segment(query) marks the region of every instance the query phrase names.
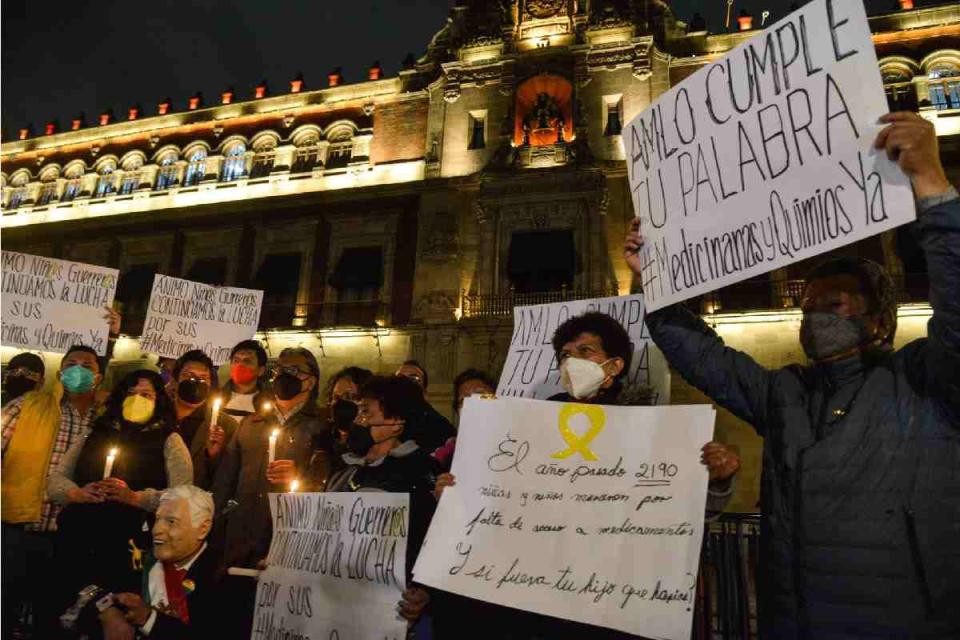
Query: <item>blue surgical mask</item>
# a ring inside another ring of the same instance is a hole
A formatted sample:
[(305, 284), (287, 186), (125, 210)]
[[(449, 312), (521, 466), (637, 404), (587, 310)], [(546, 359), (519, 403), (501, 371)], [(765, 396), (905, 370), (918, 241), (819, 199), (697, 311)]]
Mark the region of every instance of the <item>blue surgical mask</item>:
[(95, 375), (92, 371), (84, 367), (78, 365), (74, 365), (64, 369), (61, 373), (61, 381), (66, 390), (72, 393), (83, 393), (91, 391), (94, 385)]

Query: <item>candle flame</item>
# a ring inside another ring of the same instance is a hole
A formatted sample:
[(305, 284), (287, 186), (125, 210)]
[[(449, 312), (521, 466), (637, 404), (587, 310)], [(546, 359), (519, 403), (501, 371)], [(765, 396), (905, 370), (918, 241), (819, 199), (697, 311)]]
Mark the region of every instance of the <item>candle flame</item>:
[(214, 410), (218, 410), (221, 408), (222, 402), (222, 398), (218, 397), (213, 401), (213, 406)]
[(118, 449), (116, 448), (111, 448), (109, 452), (109, 457), (116, 457), (118, 453)]
[(264, 413), (268, 413), (270, 412), (272, 408), (272, 404), (268, 401), (264, 401), (262, 404), (262, 409)]
[(275, 439), (278, 438), (280, 431), (279, 429), (275, 429), (272, 431), (271, 438)]
[(297, 491), (299, 487), (299, 480), (295, 479), (291, 481), (290, 486), (290, 492), (292, 493)]

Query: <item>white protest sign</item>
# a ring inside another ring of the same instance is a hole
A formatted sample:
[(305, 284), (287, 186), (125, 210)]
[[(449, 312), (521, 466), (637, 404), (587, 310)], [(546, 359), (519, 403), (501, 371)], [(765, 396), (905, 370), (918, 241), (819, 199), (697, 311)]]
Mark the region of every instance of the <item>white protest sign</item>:
[(219, 287), (168, 276), (156, 274), (140, 344), (142, 351), (176, 359), (189, 350), (200, 349), (212, 359), (215, 365), (227, 363), (231, 348), (239, 342), (253, 337), (257, 330), (264, 291), (230, 287)]
[(80, 344), (91, 347), (101, 355), (106, 355), (109, 330), (104, 307), (112, 307), (118, 281), (118, 273), (116, 269), (8, 251), (2, 251), (2, 345), (24, 349), (36, 349), (64, 354), (72, 345)]
[(505, 398), (491, 399), (469, 398), (464, 405), (453, 468), (456, 484), (445, 489), (413, 572), (418, 582), (485, 601), (650, 637), (689, 640), (702, 535), (708, 473), (700, 461), (700, 448), (712, 438), (715, 413), (711, 406), (624, 407)]
[(627, 385), (644, 385), (652, 387), (658, 404), (669, 404), (670, 384), (669, 368), (662, 353), (651, 340), (644, 321), (646, 312), (642, 295), (623, 296), (514, 307), (514, 330), (507, 356), (497, 388), (497, 395), (541, 399), (546, 399), (562, 391), (559, 367), (551, 342), (557, 327), (570, 318), (588, 312), (598, 311), (614, 317), (628, 333), (633, 349), (630, 367), (622, 382)]
[(405, 640), (408, 625), (395, 611), (405, 588), (406, 556), (409, 515), (409, 494), (368, 493), (306, 493), (270, 494), (270, 503), (273, 520), (273, 537), (266, 562), (268, 567), (259, 577), (251, 640), (270, 640), (276, 638), (316, 638), (324, 640)]
[(814, 0), (668, 90), (626, 126), (623, 133), (633, 205), (647, 243), (641, 251), (643, 289), (651, 311), (837, 248), (913, 220), (916, 214), (909, 180), (884, 153), (871, 147), (880, 128), (876, 121), (888, 108), (864, 6), (862, 1)]

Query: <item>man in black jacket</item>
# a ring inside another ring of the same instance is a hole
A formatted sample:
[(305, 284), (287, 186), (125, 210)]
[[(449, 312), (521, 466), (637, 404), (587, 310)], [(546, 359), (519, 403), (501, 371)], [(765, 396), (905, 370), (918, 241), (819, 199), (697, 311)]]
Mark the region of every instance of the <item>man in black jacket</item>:
[[(960, 199), (943, 172), (933, 125), (914, 113), (891, 113), (880, 119), (884, 127), (874, 144), (897, 162), (912, 182), (919, 217), (911, 226), (926, 256), (932, 312), (925, 337), (893, 350), (897, 318), (896, 289), (880, 266), (862, 259), (836, 259), (818, 267), (807, 279), (799, 339), (811, 363), (769, 370), (746, 354), (726, 346), (716, 332), (679, 304), (664, 308), (646, 316), (651, 335), (670, 363), (685, 379), (752, 426), (764, 438), (761, 503), (763, 513), (758, 574), (760, 637), (788, 640), (849, 640), (891, 638), (960, 638), (960, 449)], [(628, 264), (635, 275), (641, 272), (638, 253), (643, 241), (635, 227), (624, 245)]]

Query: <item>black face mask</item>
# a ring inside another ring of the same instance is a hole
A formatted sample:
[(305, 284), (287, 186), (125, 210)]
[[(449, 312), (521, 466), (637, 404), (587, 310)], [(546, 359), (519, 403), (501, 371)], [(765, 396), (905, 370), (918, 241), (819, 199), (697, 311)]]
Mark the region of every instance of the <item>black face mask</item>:
[(273, 380), (273, 389), (278, 399), (285, 401), (291, 400), (302, 392), (303, 382), (294, 375), (287, 373), (282, 373)]
[(35, 381), (23, 376), (9, 376), (3, 385), (4, 401), (8, 401), (19, 397), (27, 393), (36, 389), (38, 383)]
[(349, 427), (346, 443), (347, 448), (350, 452), (359, 457), (364, 457), (375, 444), (370, 428), (354, 424)]
[(338, 400), (333, 404), (331, 417), (334, 428), (340, 431), (347, 431), (353, 423), (358, 413), (358, 404), (345, 400)]
[(193, 405), (199, 404), (205, 401), (209, 394), (210, 388), (209, 384), (203, 381), (194, 379), (187, 379), (179, 382), (177, 389), (177, 395), (183, 402)]

